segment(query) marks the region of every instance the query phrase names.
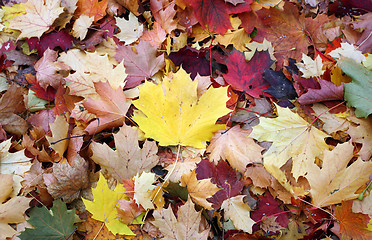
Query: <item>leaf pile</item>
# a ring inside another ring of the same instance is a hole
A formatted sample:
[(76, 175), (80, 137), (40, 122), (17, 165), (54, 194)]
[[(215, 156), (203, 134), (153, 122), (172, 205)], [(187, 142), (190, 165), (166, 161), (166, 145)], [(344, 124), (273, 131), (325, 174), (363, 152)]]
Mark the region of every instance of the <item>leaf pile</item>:
[(337, 0), (333, 1), (245, 0), (13, 0), (1, 1), (0, 22), (0, 239), (270, 239), (372, 239), (371, 185), (372, 165), (372, 1)]

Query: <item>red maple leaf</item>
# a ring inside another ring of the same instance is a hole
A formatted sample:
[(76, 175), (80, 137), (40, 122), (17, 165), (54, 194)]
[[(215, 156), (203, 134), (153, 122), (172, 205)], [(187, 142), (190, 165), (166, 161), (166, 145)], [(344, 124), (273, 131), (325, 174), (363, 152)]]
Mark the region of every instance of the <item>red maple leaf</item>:
[(25, 74), (26, 80), (29, 86), (29, 90), (30, 89), (35, 92), (35, 95), (40, 98), (43, 99), (50, 101), (53, 101), (55, 98), (56, 90), (53, 88), (49, 86), (48, 86), (46, 90), (39, 85), (35, 76), (31, 74)]
[(236, 90), (245, 92), (253, 97), (258, 98), (262, 95), (264, 90), (266, 90), (270, 86), (267, 82), (262, 76), (265, 70), (269, 68), (273, 63), (268, 52), (256, 52), (250, 61), (246, 63), (243, 53), (235, 50), (229, 56), (226, 63), (228, 69), (228, 73), (223, 75), (226, 82), (232, 86)]
[[(251, 218), (256, 222), (262, 219), (262, 218), (269, 217), (275, 214), (285, 212), (279, 207), (279, 203), (275, 200), (269, 192), (266, 192), (264, 196), (260, 196), (259, 199), (260, 199), (256, 210), (251, 213)], [(282, 214), (276, 215), (277, 217), (275, 221), (277, 222), (283, 227), (287, 228), (289, 222), (288, 215), (285, 213)]]
[(43, 56), (44, 51), (49, 48), (49, 49), (53, 50), (57, 47), (60, 47), (63, 51), (67, 51), (69, 49), (73, 47), (73, 42), (74, 38), (65, 30), (61, 31), (51, 32), (47, 34), (43, 34), (40, 39), (35, 37), (26, 40), (29, 46), (29, 49), (32, 50), (36, 48), (38, 50), (38, 54), (39, 56)]
[(229, 18), (229, 14), (236, 14), (248, 11), (252, 10), (251, 9), (249, 4), (252, 3), (252, 0), (248, 0), (244, 3), (237, 4), (236, 6), (230, 3), (228, 3), (223, 0), (193, 0), (186, 3), (193, 8), (194, 15), (201, 25), (206, 28), (210, 32), (214, 32), (218, 34), (224, 34), (228, 29), (232, 28)]
[(213, 208), (220, 208), (223, 201), (227, 199), (235, 196), (239, 194), (242, 190), (244, 183), (240, 181), (236, 171), (230, 167), (226, 161), (221, 161), (216, 165), (215, 165), (207, 160), (202, 160), (197, 166), (196, 171), (198, 181), (199, 180), (204, 179), (211, 178), (211, 182), (217, 185), (222, 190), (220, 190), (210, 198), (207, 200), (213, 203)]

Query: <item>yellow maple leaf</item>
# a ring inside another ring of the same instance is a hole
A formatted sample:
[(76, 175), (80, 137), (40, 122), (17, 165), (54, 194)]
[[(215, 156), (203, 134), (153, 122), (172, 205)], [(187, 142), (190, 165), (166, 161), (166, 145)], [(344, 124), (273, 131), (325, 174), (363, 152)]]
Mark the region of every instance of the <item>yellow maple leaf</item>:
[(157, 140), (161, 146), (178, 145), (189, 146), (197, 148), (206, 148), (202, 141), (209, 141), (215, 131), (224, 129), (225, 125), (219, 124), (215, 124), (218, 118), (230, 112), (226, 107), (227, 95), (227, 87), (216, 88), (210, 87), (198, 100), (197, 95), (197, 89), (198, 81), (192, 81), (189, 75), (181, 67), (176, 73), (164, 78), (162, 84), (156, 85), (147, 81), (143, 86), (139, 87), (140, 91), (139, 99), (133, 102), (134, 106), (141, 111), (136, 113), (133, 118), (138, 124), (140, 129), (145, 133), (145, 137)]
[[(106, 227), (114, 234), (131, 235), (135, 235), (126, 224), (122, 223), (119, 219), (117, 210), (118, 204), (117, 200), (124, 199), (128, 200), (128, 197), (124, 194), (125, 188), (121, 185), (119, 183), (113, 191), (109, 189), (106, 181), (102, 174), (101, 175), (98, 182), (96, 187), (92, 190), (94, 201), (90, 201), (85, 199), (83, 201), (88, 211), (93, 214), (92, 218), (105, 223)], [(134, 221), (137, 223), (143, 223), (140, 221)]]
[(364, 162), (359, 158), (349, 166), (347, 165), (353, 156), (353, 145), (349, 142), (341, 144), (337, 145), (336, 148), (331, 151), (325, 151), (322, 167), (321, 169), (315, 164), (309, 166), (308, 173), (306, 177), (308, 180), (311, 188), (310, 191), (313, 200), (313, 204), (319, 207), (327, 206), (349, 200), (357, 198), (360, 193), (355, 193), (359, 188), (369, 180), (370, 173), (372, 172), (372, 162)]
[(60, 5), (62, 0), (29, 0), (23, 5), (27, 13), (23, 15), (18, 15), (13, 18), (8, 20), (10, 29), (15, 29), (21, 31), (21, 33), (18, 38), (19, 39), (24, 38), (39, 37), (51, 27), (53, 23), (63, 11), (63, 9)]
[(286, 178), (284, 174), (280, 169), (291, 157), (293, 164), (291, 172), (296, 180), (301, 176), (306, 175), (309, 166), (313, 165), (316, 157), (322, 158), (324, 150), (328, 149), (329, 147), (324, 140), (327, 136), (327, 135), (309, 124), (297, 114), (293, 113), (290, 109), (277, 106), (278, 117), (273, 119), (267, 118), (260, 118), (260, 124), (254, 127), (250, 136), (261, 142), (264, 141), (269, 141), (273, 143), (267, 152), (263, 154), (265, 168), (283, 184), (286, 182)]

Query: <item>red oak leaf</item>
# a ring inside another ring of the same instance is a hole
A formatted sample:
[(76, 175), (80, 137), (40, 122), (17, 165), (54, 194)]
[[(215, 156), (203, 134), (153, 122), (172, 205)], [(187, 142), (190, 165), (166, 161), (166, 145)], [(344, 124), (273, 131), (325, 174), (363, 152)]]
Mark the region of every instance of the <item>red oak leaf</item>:
[(186, 3), (193, 8), (194, 14), (196, 18), (203, 27), (207, 28), (209, 32), (214, 32), (218, 34), (224, 34), (228, 29), (232, 28), (229, 18), (229, 14), (236, 14), (248, 11), (252, 10), (251, 9), (249, 4), (252, 3), (252, 0), (247, 0), (243, 3), (240, 3), (235, 6), (234, 5), (223, 0), (193, 0)]
[(271, 86), (267, 82), (263, 77), (263, 74), (266, 69), (270, 68), (273, 62), (270, 57), (269, 53), (264, 51), (262, 52), (256, 52), (250, 61), (246, 63), (243, 53), (235, 50), (229, 56), (226, 63), (228, 69), (228, 73), (223, 75), (226, 82), (230, 84), (234, 89), (239, 91), (243, 91), (252, 96), (257, 98), (264, 93), (262, 92)]
[(217, 185), (221, 189), (210, 198), (207, 200), (213, 203), (212, 207), (217, 209), (221, 207), (222, 202), (227, 199), (238, 195), (241, 191), (244, 185), (242, 181), (240, 181), (236, 171), (230, 167), (226, 161), (221, 161), (216, 165), (215, 165), (207, 160), (203, 160), (197, 164), (196, 172), (198, 180), (204, 179), (211, 178), (211, 182)]

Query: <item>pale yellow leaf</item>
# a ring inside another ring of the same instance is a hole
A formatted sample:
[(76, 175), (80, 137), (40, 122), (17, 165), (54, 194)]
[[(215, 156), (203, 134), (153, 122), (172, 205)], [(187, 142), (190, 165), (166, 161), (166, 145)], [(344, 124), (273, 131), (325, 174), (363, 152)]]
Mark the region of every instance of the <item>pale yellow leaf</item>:
[(313, 61), (310, 57), (303, 53), (302, 55), (302, 59), (303, 63), (296, 63), (296, 65), (298, 68), (302, 73), (303, 78), (317, 77), (323, 74), (325, 70), (322, 70), (323, 64), (321, 58), (319, 54)]
[(224, 210), (224, 215), (226, 220), (231, 218), (236, 229), (245, 231), (246, 232), (251, 234), (252, 232), (252, 228), (255, 223), (252, 219), (251, 220), (250, 213), (251, 209), (248, 204), (243, 202), (244, 195), (239, 195), (234, 197), (226, 199), (222, 204), (220, 208)]
[(140, 204), (143, 208), (147, 210), (151, 209), (155, 209), (152, 200), (152, 193), (156, 186), (152, 185), (155, 181), (155, 174), (151, 172), (142, 172), (142, 173), (139, 177), (139, 174), (136, 175), (134, 180), (135, 184), (134, 191), (134, 198), (137, 204)]
[(115, 36), (121, 41), (125, 41), (125, 45), (128, 45), (136, 41), (137, 41), (138, 38), (142, 36), (143, 32), (143, 25), (139, 23), (137, 17), (132, 13), (129, 14), (129, 19), (128, 21), (123, 18), (115, 17), (116, 21), (116, 24), (119, 28), (121, 32), (114, 35)]
[(93, 22), (94, 18), (94, 16), (88, 17), (90, 16), (84, 15), (80, 15), (79, 17), (74, 23), (72, 30), (72, 35), (77, 38), (79, 38), (82, 40), (85, 38), (89, 28)]

